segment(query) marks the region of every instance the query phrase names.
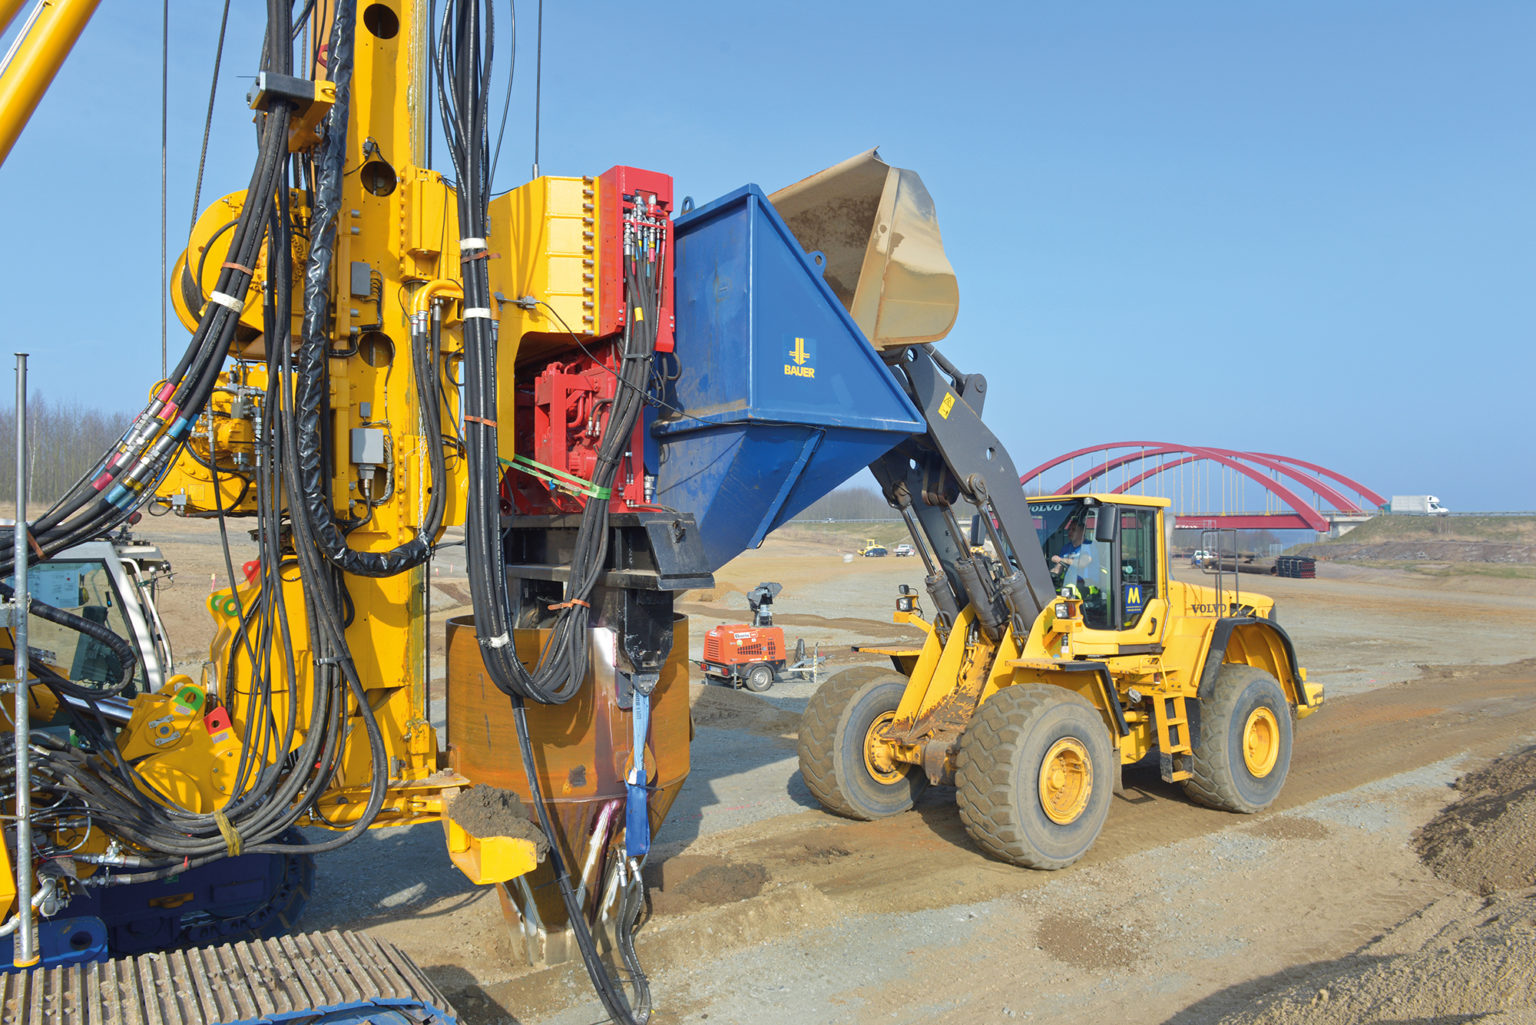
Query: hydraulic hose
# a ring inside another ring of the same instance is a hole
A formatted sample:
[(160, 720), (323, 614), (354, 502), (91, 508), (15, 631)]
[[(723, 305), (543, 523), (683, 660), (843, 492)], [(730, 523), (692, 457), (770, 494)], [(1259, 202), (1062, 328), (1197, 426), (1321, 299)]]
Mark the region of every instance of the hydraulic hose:
[[(240, 218), (233, 232), (229, 255), (214, 291), (224, 298), (207, 303), (191, 341), (170, 377), (97, 466), (29, 527), (45, 559), (68, 547), (121, 525), (169, 468), (207, 402), (238, 322), (240, 299), (249, 287), (254, 258), (261, 242), (267, 206), (273, 194), (278, 170), (286, 157), (286, 140), (290, 109), (280, 103), (261, 118), (259, 153)], [(0, 576), (11, 572), (11, 557), (0, 552)]]
[[(258, 853), (318, 852), (335, 848), (359, 835), (379, 814), (387, 787), (387, 761), (383, 738), (345, 643), (345, 596), (339, 575), (322, 557), (303, 516), (293, 516), (294, 557), (282, 559), (283, 513), (302, 492), (292, 448), (296, 436), (287, 402), (292, 376), (288, 339), (291, 299), (286, 288), (266, 289), (263, 313), (269, 345), (269, 401), (263, 405), (256, 471), (263, 577), (257, 599), (239, 610), (234, 650), (244, 650), (250, 665), (247, 735), (232, 792), (239, 795), (213, 816), (189, 812), (151, 800), (133, 768), (122, 761), (107, 725), (80, 724), (113, 772), (62, 772), (55, 791), (81, 800), (110, 832), (149, 854), (136, 873), (110, 877), (120, 883), (159, 878), (242, 851)], [(178, 425), (191, 423), (213, 392), (239, 312), (226, 303), (211, 301), (177, 370), (125, 436), (126, 443), (101, 463), (111, 481), (151, 486), (169, 466), (179, 444)], [(216, 291), (242, 296), (249, 278), (243, 275), (265, 242), (272, 282), (290, 282), (291, 218), (288, 209), (287, 107), (279, 103), (263, 116), (260, 152), (246, 204), (232, 236), (229, 260)], [(311, 810), (340, 770), (349, 721), (361, 723), (370, 754), (369, 796), (357, 820), (331, 841), (296, 846), (281, 841), (288, 828)], [(283, 601), (283, 572), (296, 564), (304, 578), (303, 597), (315, 664), (308, 702), (313, 725), (297, 743), (297, 701), (290, 699), (282, 722), (273, 716), (273, 652), (282, 652), (284, 679), (299, 679)], [(112, 519), (93, 480), (33, 525), (47, 530), (45, 551)], [(271, 0), (264, 67), (286, 73), (291, 67), (291, 32), (285, 3)], [(349, 38), (351, 5), (342, 5), (337, 32)], [(345, 120), (331, 127), (332, 137), (345, 134)], [(341, 40), (333, 38), (332, 53), (342, 50)], [(85, 755), (66, 751), (65, 760)]]
[[(550, 837), (552, 868), (590, 980), (606, 1011), (621, 1025), (637, 1025), (649, 1015), (643, 974), (633, 976), (640, 999), (638, 1016), (601, 962), (563, 858), (538, 779), (525, 712), (525, 702), (560, 703), (575, 697), (584, 682), (589, 658), (589, 597), (603, 569), (608, 541), (608, 501), (597, 498), (587, 501), (578, 532), (569, 580), (549, 637), (531, 673), (518, 658), (512, 642), (511, 604), (502, 552), (497, 424), (497, 349), (486, 260), (474, 258), (487, 249), (489, 187), (487, 101), (494, 34), (492, 7), (481, 0), (448, 0), (443, 13), (436, 68), (443, 127), (458, 178), (459, 218), (463, 264), (464, 347), (465, 355), (464, 439), (468, 478), (466, 549), (476, 629), (483, 662), (495, 685), (510, 696), (525, 774), (540, 825)], [(625, 329), (619, 389), (600, 445), (593, 482), (600, 490), (610, 487), (649, 380), (654, 314)]]

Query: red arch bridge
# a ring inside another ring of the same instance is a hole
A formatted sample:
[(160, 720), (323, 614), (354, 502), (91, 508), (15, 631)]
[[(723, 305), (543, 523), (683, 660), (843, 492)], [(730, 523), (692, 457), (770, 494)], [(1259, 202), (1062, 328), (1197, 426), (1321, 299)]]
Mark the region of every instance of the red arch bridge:
[(1068, 452), (1031, 469), (1020, 478), (1026, 494), (1053, 494), (1089, 491), (1122, 494), (1146, 494), (1172, 498), (1179, 528), (1306, 529), (1328, 532), (1341, 523), (1357, 523), (1369, 518), (1386, 506), (1388, 500), (1362, 484), (1334, 470), (1289, 456), (1151, 441), (1126, 441), (1095, 445)]

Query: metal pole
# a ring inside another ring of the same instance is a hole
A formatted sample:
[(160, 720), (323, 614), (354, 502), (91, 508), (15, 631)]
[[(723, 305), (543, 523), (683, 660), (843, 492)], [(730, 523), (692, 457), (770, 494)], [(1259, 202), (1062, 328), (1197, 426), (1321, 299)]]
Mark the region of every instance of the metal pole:
[(167, 225), (167, 159), (168, 137), (168, 60), (169, 0), (163, 0), (162, 25), (162, 121), (160, 165), (160, 229), (161, 233), (159, 290), (161, 302), (161, 381), (167, 378), (168, 284), (167, 266), (168, 250)]
[(14, 662), (13, 716), (15, 745), (16, 887), (19, 921), (14, 948), (13, 964), (19, 968), (31, 967), (39, 962), (34, 911), (32, 904), (34, 872), (30, 812), (30, 717), (28, 685), (29, 657), (27, 626), (29, 602), (26, 455), (26, 395), (27, 353), (16, 353), (16, 513), (14, 531), (14, 594), (12, 629), (15, 653)]
[(536, 179), (540, 176), (539, 169), (540, 120), (542, 72), (542, 28), (543, 0), (539, 0), (538, 7), (536, 35), (535, 106), (535, 121), (533, 143), (533, 156), (531, 178)]

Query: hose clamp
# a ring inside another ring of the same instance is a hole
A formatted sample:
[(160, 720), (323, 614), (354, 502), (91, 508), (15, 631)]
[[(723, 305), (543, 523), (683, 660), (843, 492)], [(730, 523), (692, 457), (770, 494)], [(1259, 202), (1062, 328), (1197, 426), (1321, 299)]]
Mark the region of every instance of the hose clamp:
[(242, 312), (245, 304), (242, 300), (228, 294), (215, 290), (209, 294), (208, 301), (226, 307), (238, 314)]

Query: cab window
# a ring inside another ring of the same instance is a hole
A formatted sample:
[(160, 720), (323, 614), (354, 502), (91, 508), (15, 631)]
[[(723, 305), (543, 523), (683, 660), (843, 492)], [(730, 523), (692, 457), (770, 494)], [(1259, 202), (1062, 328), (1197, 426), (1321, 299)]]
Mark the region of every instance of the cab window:
[(1058, 520), (1051, 533), (1044, 537), (1044, 552), (1054, 588), (1059, 595), (1081, 599), (1083, 622), (1091, 629), (1112, 629), (1113, 609), (1111, 591), (1112, 544), (1093, 540), (1100, 510), (1073, 503)]
[[(104, 626), (133, 643), (135, 633), (127, 619), (113, 581), (106, 568), (96, 561), (54, 560), (30, 568), (29, 589), (35, 599)], [(28, 645), (34, 655), (79, 685), (111, 689), (119, 682), (117, 659), (104, 643), (47, 621), (34, 614), (28, 616)], [(136, 659), (133, 669), (133, 679), (123, 693), (129, 697), (146, 687), (144, 668)]]
[(1144, 608), (1157, 596), (1157, 547), (1158, 539), (1156, 510), (1127, 508), (1121, 510), (1120, 545), (1120, 596), (1122, 629), (1133, 627), (1140, 621)]

